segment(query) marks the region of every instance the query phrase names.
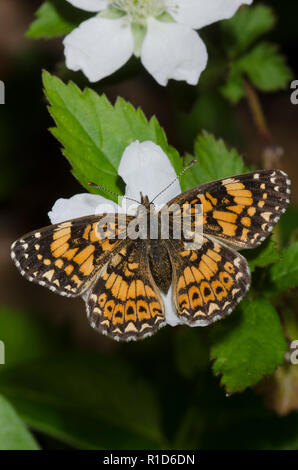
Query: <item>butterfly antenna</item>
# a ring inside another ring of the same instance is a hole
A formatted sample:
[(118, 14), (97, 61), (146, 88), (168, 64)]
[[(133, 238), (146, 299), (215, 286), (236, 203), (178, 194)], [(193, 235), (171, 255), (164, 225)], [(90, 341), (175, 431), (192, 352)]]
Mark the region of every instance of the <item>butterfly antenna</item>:
[(86, 183), (90, 186), (95, 187), (99, 189), (101, 189), (106, 192), (118, 196), (116, 197), (121, 197), (132, 201), (137, 203), (140, 204), (140, 201), (138, 201), (132, 198), (122, 195), (119, 194), (115, 192), (105, 188), (105, 187), (98, 185), (92, 182), (90, 182)]
[(177, 180), (189, 169), (196, 163), (198, 162), (196, 161), (198, 160), (194, 159), (177, 175), (173, 181), (158, 194), (154, 198), (151, 202), (152, 203), (162, 194), (170, 188), (176, 181)]

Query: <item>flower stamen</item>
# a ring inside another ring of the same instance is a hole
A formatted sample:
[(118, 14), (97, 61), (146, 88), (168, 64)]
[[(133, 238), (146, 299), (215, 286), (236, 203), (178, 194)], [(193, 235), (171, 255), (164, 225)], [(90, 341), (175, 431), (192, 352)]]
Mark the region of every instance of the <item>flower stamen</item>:
[(146, 24), (147, 17), (157, 17), (161, 15), (167, 11), (167, 0), (110, 0), (111, 6), (124, 12), (131, 20), (133, 22), (141, 24)]

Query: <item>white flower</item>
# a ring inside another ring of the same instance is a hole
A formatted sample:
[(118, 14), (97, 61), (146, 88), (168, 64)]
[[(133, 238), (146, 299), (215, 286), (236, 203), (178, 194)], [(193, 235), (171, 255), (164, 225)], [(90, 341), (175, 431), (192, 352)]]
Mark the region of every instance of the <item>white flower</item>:
[(165, 86), (169, 79), (183, 80), (192, 85), (196, 85), (202, 72), (206, 68), (208, 57), (206, 47), (195, 30), (220, 20), (230, 18), (242, 4), (251, 4), (253, 0), (66, 0), (72, 4), (84, 10), (97, 13), (94, 17), (84, 22), (64, 39), (66, 62), (68, 68), (75, 71), (82, 70), (91, 82), (97, 81), (113, 73), (125, 64), (133, 54), (140, 57), (144, 66), (158, 83)]
[[(123, 179), (126, 184), (125, 196), (135, 199), (140, 202), (140, 192), (148, 196), (150, 201), (176, 177), (176, 173), (167, 156), (159, 146), (150, 141), (140, 143), (137, 141), (128, 146), (125, 150), (119, 164), (118, 173)], [(131, 201), (127, 201), (123, 198), (123, 206), (120, 207), (112, 201), (101, 196), (86, 193), (76, 195), (68, 199), (60, 199), (56, 201), (52, 209), (48, 214), (52, 224), (59, 223), (71, 219), (88, 215), (92, 215), (107, 212), (122, 212), (125, 208), (129, 213), (131, 207), (136, 205)], [(176, 314), (172, 299), (171, 288), (167, 295), (161, 294), (165, 305), (166, 322), (171, 326), (175, 326), (182, 323)], [(176, 196), (181, 193), (181, 187), (177, 179), (168, 189), (165, 193), (161, 194), (157, 201), (160, 207)]]

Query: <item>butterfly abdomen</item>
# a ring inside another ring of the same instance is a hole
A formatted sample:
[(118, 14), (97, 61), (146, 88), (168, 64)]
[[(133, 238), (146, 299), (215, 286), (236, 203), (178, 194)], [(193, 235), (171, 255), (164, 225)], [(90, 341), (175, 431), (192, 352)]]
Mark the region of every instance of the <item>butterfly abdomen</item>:
[(166, 247), (164, 243), (160, 240), (150, 240), (149, 249), (149, 259), (150, 269), (153, 277), (157, 286), (165, 295), (168, 291), (172, 281), (172, 269), (170, 260), (168, 252)]

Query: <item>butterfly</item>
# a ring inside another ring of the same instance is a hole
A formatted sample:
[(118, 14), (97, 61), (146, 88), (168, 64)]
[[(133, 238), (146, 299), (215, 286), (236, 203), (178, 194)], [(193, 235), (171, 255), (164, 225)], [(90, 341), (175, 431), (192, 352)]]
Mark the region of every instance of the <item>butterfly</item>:
[[(170, 288), (177, 316), (182, 323), (194, 326), (206, 326), (230, 314), (248, 291), (251, 277), (247, 261), (237, 250), (257, 247), (266, 239), (289, 204), (290, 181), (287, 175), (279, 170), (263, 170), (210, 182), (189, 190), (177, 196), (167, 203), (166, 207), (176, 206), (181, 213), (187, 210), (191, 217), (192, 226), (200, 223), (204, 231), (199, 249), (190, 249), (185, 235), (178, 239), (173, 237), (174, 215), (169, 221), (170, 225), (169, 238), (143, 238), (133, 239), (127, 235), (128, 224), (133, 223), (137, 217), (124, 214), (107, 214), (81, 217), (46, 227), (28, 234), (14, 242), (11, 248), (11, 256), (22, 275), (30, 281), (40, 284), (61, 295), (72, 297), (82, 296), (86, 304), (88, 320), (93, 328), (117, 340), (138, 340), (151, 335), (167, 323), (162, 293), (167, 294)], [(155, 208), (145, 195), (141, 201), (147, 215)], [(198, 203), (202, 209), (201, 218), (194, 217)], [(104, 230), (105, 237), (99, 227)]]

